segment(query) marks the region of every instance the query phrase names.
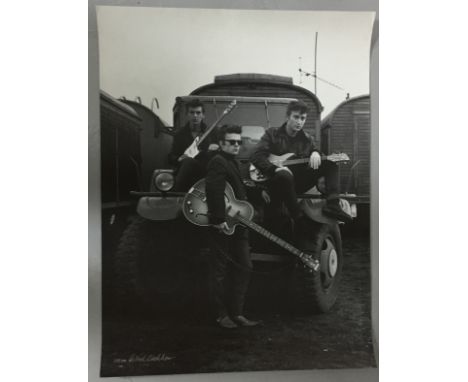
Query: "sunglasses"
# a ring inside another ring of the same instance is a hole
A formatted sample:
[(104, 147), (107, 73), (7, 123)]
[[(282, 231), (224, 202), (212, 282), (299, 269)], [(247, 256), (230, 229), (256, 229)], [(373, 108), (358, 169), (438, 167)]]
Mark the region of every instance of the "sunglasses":
[(225, 140), (223, 141), (230, 143), (228, 144), (235, 145), (237, 143), (240, 147), (242, 144), (242, 140), (235, 140), (231, 139), (233, 140)]

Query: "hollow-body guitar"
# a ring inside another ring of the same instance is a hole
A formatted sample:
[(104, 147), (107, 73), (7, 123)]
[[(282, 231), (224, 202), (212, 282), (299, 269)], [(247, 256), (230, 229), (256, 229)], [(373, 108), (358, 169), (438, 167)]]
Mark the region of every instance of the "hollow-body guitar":
[[(227, 181), (224, 193), (226, 209), (226, 222), (229, 228), (227, 234), (232, 235), (237, 225), (242, 225), (260, 234), (299, 258), (307, 268), (318, 271), (320, 266), (319, 262), (310, 255), (300, 250), (252, 221), (254, 213), (254, 209), (252, 205), (246, 201), (236, 199), (232, 187)], [(195, 184), (188, 192), (185, 197), (183, 203), (183, 213), (187, 220), (192, 223), (199, 226), (210, 226), (208, 208), (206, 200), (205, 181), (203, 178)]]

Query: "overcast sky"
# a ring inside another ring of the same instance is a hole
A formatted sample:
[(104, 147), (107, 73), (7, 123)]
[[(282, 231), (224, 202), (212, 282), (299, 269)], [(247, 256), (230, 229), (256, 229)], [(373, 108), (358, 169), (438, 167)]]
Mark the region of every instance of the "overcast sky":
[(172, 125), (172, 108), (176, 96), (186, 95), (199, 86), (213, 82), (215, 75), (238, 73), (265, 73), (292, 77), (295, 84), (302, 86), (314, 92), (314, 80), (310, 77), (303, 77), (301, 82), (299, 72), (300, 56), (303, 70), (313, 72), (314, 62), (315, 32), (318, 32), (317, 75), (345, 89), (341, 90), (317, 80), (317, 94), (324, 107), (322, 118), (345, 99), (347, 91), (351, 97), (369, 93), (369, 64), (371, 33), (374, 17), (372, 12), (334, 12), (235, 10), (125, 7), (107, 7), (98, 7), (98, 23), (100, 63), (100, 88), (117, 98), (123, 96), (131, 100), (140, 95), (143, 104), (150, 106), (153, 97), (158, 97), (160, 108), (156, 113)]

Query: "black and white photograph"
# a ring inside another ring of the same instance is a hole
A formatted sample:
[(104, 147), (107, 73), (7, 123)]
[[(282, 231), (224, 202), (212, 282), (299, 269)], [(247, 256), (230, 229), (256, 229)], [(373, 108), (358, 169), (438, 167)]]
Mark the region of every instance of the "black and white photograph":
[(209, 9), (97, 6), (97, 19), (99, 48), (102, 257), (102, 348), (100, 373), (101, 377), (294, 370), (376, 368), (371, 306), (371, 104), (369, 73), (374, 12), (353, 12)]

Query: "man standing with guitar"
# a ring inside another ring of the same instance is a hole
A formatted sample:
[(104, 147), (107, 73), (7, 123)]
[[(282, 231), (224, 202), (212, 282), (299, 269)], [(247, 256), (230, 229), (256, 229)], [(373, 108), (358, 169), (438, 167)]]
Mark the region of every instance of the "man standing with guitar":
[[(283, 201), (294, 221), (301, 217), (302, 212), (297, 201), (297, 192), (304, 192), (316, 185), (321, 177), (325, 178), (326, 188), (325, 192), (327, 203), (322, 212), (326, 215), (344, 222), (350, 222), (352, 218), (342, 210), (339, 203), (338, 174), (338, 168), (336, 164), (330, 161), (323, 161), (320, 154), (315, 147), (312, 138), (303, 129), (307, 116), (308, 106), (301, 101), (291, 101), (287, 109), (287, 121), (281, 126), (268, 129), (257, 145), (251, 158), (253, 165), (261, 172), (270, 178), (269, 183), (269, 189), (271, 193), (271, 204), (278, 209)], [(309, 158), (308, 165), (297, 165), (290, 168), (274, 164), (268, 159), (271, 154), (279, 156), (292, 152), (298, 158)]]
[(206, 184), (206, 202), (208, 206), (209, 220), (213, 227), (210, 237), (210, 242), (212, 250), (212, 264), (211, 275), (213, 299), (217, 313), (217, 322), (220, 327), (227, 328), (234, 328), (244, 326), (256, 326), (260, 322), (249, 320), (243, 316), (244, 301), (250, 279), (252, 267), (247, 229), (243, 227), (237, 227), (232, 236), (227, 236), (226, 210), (225, 193), (226, 181), (230, 184), (237, 199), (246, 200), (247, 196), (236, 159), (242, 142), (241, 137), (241, 127), (224, 125), (219, 130), (219, 153), (210, 160), (207, 167)]
[(211, 133), (200, 145), (197, 152), (192, 154), (186, 151), (193, 143), (195, 139), (199, 138), (205, 131), (208, 128), (204, 122), (204, 105), (198, 100), (191, 100), (186, 106), (188, 121), (175, 135), (171, 152), (169, 156), (170, 163), (177, 166), (177, 170), (175, 180), (174, 191), (186, 191), (198, 180), (204, 176), (207, 163), (210, 157), (210, 151), (218, 150), (218, 146), (216, 142), (215, 133)]

